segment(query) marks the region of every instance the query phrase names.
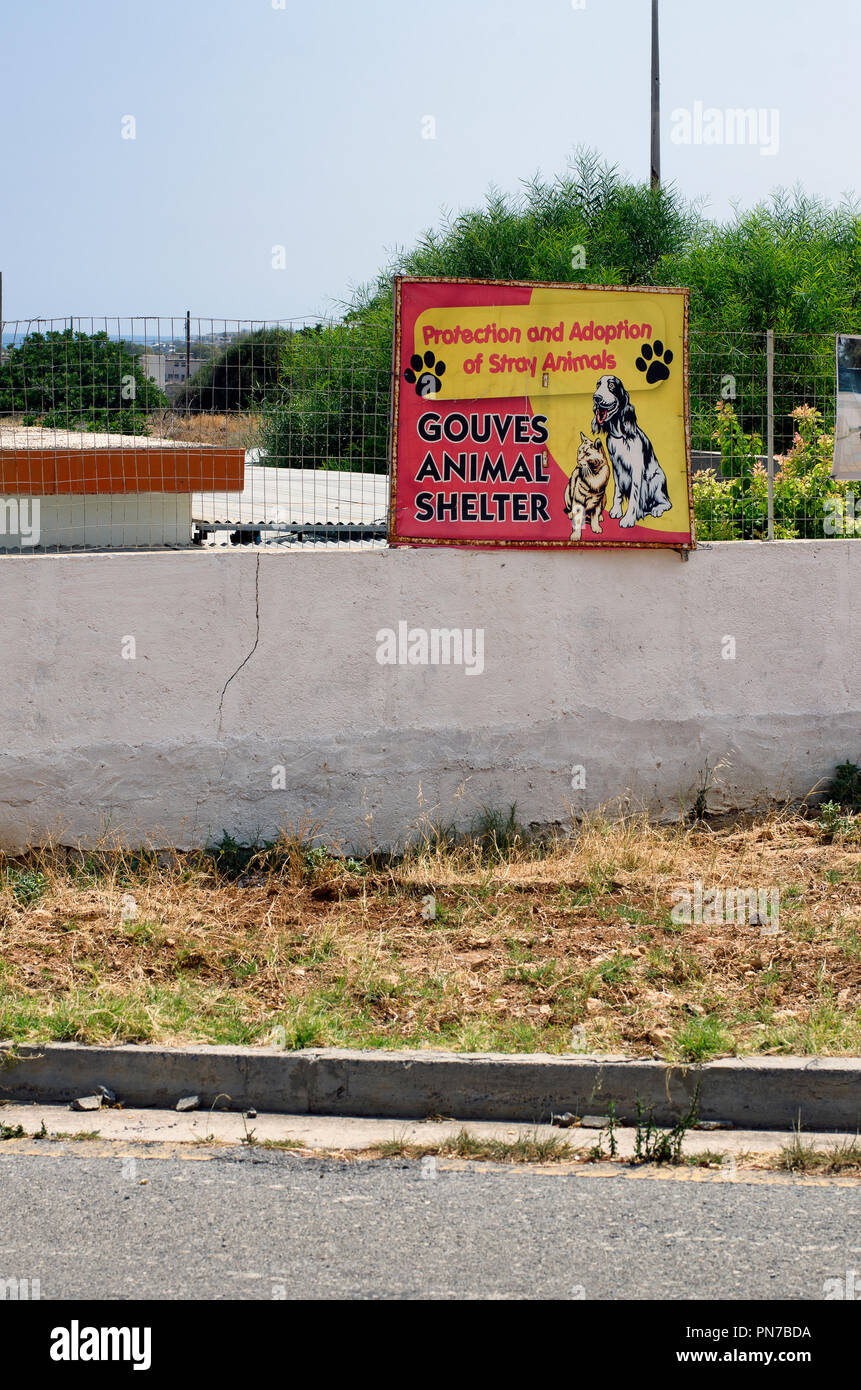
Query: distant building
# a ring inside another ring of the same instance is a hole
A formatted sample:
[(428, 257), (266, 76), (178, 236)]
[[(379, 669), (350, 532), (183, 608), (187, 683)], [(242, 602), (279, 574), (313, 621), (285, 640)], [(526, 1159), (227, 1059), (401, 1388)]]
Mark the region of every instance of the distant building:
[(190, 357), (187, 372), (185, 354), (155, 353), (142, 353), (138, 359), (146, 376), (152, 380), (162, 389), (168, 386), (185, 382), (188, 376), (193, 376), (203, 363), (203, 358)]

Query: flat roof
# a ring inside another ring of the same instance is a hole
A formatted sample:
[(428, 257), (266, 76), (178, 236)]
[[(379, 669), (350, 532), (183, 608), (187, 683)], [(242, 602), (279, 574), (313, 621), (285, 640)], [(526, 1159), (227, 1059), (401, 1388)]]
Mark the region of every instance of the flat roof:
[(139, 435), (103, 433), (26, 426), (0, 421), (0, 451), (19, 451), (120, 450), (135, 452), (151, 449), (171, 449), (179, 451), (212, 449), (221, 451), (226, 446)]

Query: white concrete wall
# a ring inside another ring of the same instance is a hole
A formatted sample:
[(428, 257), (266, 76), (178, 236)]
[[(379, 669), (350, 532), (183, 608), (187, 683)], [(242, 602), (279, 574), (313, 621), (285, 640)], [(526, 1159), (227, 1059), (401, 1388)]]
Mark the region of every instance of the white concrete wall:
[[(427, 551), (285, 554), (252, 551), (28, 556), (0, 558), (0, 843), (10, 849), (51, 834), (68, 842), (93, 841), (109, 829), (134, 842), (186, 846), (230, 833), (243, 841), (309, 815), (347, 847), (398, 842), (425, 813), (466, 824), (479, 805), (516, 806), (522, 821), (551, 821), (627, 794), (663, 814), (691, 806), (702, 772), (721, 763), (709, 801), (714, 810), (804, 794), (845, 758), (861, 754), (861, 651), (858, 640), (861, 543), (831, 542), (724, 543), (701, 548), (685, 563), (673, 552), (544, 553)], [(381, 666), (377, 661), (376, 632), (404, 620), (412, 626), (484, 628), (485, 671), (474, 677), (455, 667)], [(571, 767), (585, 766), (586, 790), (571, 790)], [(286, 766), (286, 789), (272, 790), (272, 768)], [(721, 657), (724, 636), (736, 638), (736, 660)], [(136, 640), (136, 659), (123, 659), (123, 641)]]
[[(115, 493), (111, 494), (63, 494), (15, 498), (16, 506), (10, 513), (6, 506), (14, 495), (9, 493), (0, 502), (0, 550), (29, 550), (36, 539), (41, 548), (59, 547), (190, 546), (192, 542), (191, 494), (147, 493)], [(9, 523), (17, 519), (18, 529)]]

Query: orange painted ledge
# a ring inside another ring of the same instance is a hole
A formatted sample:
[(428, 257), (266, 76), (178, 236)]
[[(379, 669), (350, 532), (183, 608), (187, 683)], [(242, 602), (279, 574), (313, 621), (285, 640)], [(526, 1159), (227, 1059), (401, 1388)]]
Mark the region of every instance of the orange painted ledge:
[(220, 492), (243, 491), (245, 449), (224, 449), (183, 445), (179, 448), (62, 448), (32, 449), (0, 448), (0, 493), (25, 495)]

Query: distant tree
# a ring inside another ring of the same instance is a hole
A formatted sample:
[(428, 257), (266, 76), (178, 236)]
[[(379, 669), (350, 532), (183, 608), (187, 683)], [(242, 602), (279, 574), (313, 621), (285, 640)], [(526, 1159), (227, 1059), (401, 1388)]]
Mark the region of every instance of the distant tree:
[(663, 258), (682, 252), (703, 224), (697, 203), (688, 203), (672, 184), (653, 191), (647, 186), (629, 183), (592, 151), (579, 150), (566, 174), (549, 183), (537, 176), (525, 182), (521, 196), (508, 196), (491, 190), (484, 208), (446, 216), (439, 229), (427, 230), (414, 250), (402, 254), (377, 282), (377, 294), (390, 295), (388, 283), (393, 270), (415, 275), (622, 285), (660, 283), (655, 274)]
[(713, 408), (720, 396), (721, 381), (732, 378), (736, 412), (749, 428), (764, 434), (766, 422), (766, 329), (775, 332), (775, 438), (778, 451), (788, 450), (796, 433), (791, 412), (804, 405), (822, 408), (827, 427), (834, 423), (834, 334), (861, 332), (861, 223), (856, 206), (849, 200), (835, 207), (796, 191), (777, 190), (767, 202), (735, 215), (728, 224), (704, 224), (686, 248), (663, 259), (657, 270), (664, 283), (689, 285), (691, 292), (691, 387), (694, 447), (712, 448)]
[(697, 324), (744, 332), (772, 329), (779, 334), (852, 331), (848, 324), (858, 326), (861, 308), (861, 218), (855, 204), (848, 199), (836, 207), (796, 190), (777, 189), (768, 200), (745, 212), (738, 210), (726, 224), (704, 223), (684, 248), (663, 258), (660, 269), (665, 282), (690, 285), (692, 317)]
[[(551, 184), (533, 178), (520, 199), (492, 192), (484, 209), (445, 218), (440, 229), (428, 231), (413, 251), (400, 255), (371, 286), (360, 290), (341, 323), (323, 328), (304, 341), (291, 340), (282, 351), (279, 391), (268, 403), (262, 439), (271, 463), (284, 466), (386, 472), (391, 371), (392, 315), (391, 273), (512, 280), (518, 279), (610, 284), (660, 283), (655, 277), (662, 257), (682, 251), (698, 225), (696, 209), (670, 187), (656, 192), (627, 183), (593, 154), (581, 152), (570, 175)], [(579, 245), (585, 248), (585, 267), (574, 252)]]
[(550, 182), (534, 177), (517, 196), (491, 192), (483, 208), (448, 215), (410, 250), (400, 253), (370, 286), (361, 289), (340, 324), (326, 329), (297, 355), (282, 353), (282, 384), (267, 416), (266, 439), (273, 461), (300, 467), (341, 466), (385, 470), (392, 323), (391, 274), (612, 285), (685, 285), (690, 287), (692, 436), (695, 449), (715, 450), (715, 405), (729, 398), (746, 430), (764, 434), (766, 407), (765, 329), (775, 331), (775, 442), (779, 452), (789, 448), (795, 435), (792, 411), (803, 404), (822, 409), (826, 428), (833, 426), (834, 333), (861, 332), (861, 216), (852, 200), (835, 207), (796, 191), (777, 190), (767, 201), (720, 224), (706, 219), (698, 202), (687, 202), (671, 184), (658, 190), (628, 181), (591, 151), (580, 150), (565, 175)]
[(67, 329), (29, 335), (19, 346), (9, 349), (0, 368), (0, 413), (22, 414), (26, 423), (39, 423), (48, 427), (88, 431), (106, 431), (147, 434), (147, 413), (167, 407), (166, 398), (122, 343), (110, 339), (105, 331), (93, 334)]
[(392, 323), (390, 303), (380, 302), (368, 305), (357, 315), (350, 314), (344, 322), (292, 335), (282, 346), (278, 390), (266, 404), (260, 439), (271, 465), (298, 468), (336, 469), (383, 473), (387, 470)]
[(264, 327), (242, 336), (223, 349), (219, 348), (211, 357), (174, 395), (174, 408), (192, 413), (242, 411), (259, 406), (272, 391), (278, 380), (281, 349), (292, 334), (278, 326)]

